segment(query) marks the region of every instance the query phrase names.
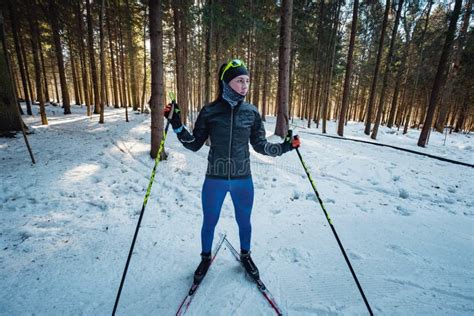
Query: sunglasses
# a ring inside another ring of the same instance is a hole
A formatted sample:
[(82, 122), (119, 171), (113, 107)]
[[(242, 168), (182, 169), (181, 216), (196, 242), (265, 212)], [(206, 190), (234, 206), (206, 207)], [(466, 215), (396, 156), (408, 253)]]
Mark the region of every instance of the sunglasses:
[(244, 66), (246, 69), (246, 66), (244, 62), (238, 59), (233, 59), (227, 64), (223, 71), (220, 79), (223, 80), (224, 75), (225, 73), (228, 69), (237, 67)]

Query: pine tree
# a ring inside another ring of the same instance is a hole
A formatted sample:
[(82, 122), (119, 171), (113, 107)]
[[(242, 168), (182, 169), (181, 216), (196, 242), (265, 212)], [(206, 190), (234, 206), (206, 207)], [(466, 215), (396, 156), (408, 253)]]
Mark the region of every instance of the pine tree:
[(353, 55), (357, 25), (358, 14), (359, 2), (358, 0), (354, 0), (352, 17), (352, 21), (350, 41), (347, 58), (346, 69), (345, 73), (344, 86), (342, 101), (341, 109), (338, 122), (338, 128), (337, 132), (339, 136), (343, 137), (344, 126), (349, 96), (350, 82), (351, 75), (352, 73)]
[(62, 99), (62, 103), (64, 111), (64, 114), (71, 114), (69, 93), (68, 90), (68, 86), (66, 78), (64, 62), (62, 50), (62, 44), (60, 34), (60, 27), (58, 22), (59, 14), (57, 7), (57, 4), (55, 0), (48, 0), (49, 8), (49, 20), (52, 27), (54, 45), (59, 71), (60, 82)]
[(388, 79), (392, 69), (392, 59), (394, 52), (395, 41), (397, 36), (398, 28), (399, 23), (403, 6), (404, 0), (399, 0), (398, 7), (393, 28), (392, 33), (388, 54), (386, 62), (385, 69), (382, 82), (382, 89), (380, 93), (378, 106), (374, 126), (371, 135), (371, 139), (376, 139), (378, 131), (379, 126), (381, 123), (382, 113), (384, 109), (385, 104), (385, 95), (387, 88), (388, 83)]
[(163, 136), (164, 128), (164, 121), (162, 115), (163, 85), (163, 53), (162, 8), (162, 4), (161, 0), (149, 0), (150, 39), (151, 53), (151, 97), (150, 104), (152, 120), (151, 125), (151, 148), (150, 153), (151, 157), (155, 159), (157, 156), (161, 140)]
[(429, 101), (428, 109), (421, 133), (418, 142), (418, 146), (425, 147), (431, 127), (438, 100), (438, 96), (444, 84), (446, 75), (445, 72), (447, 66), (447, 62), (450, 52), (456, 29), (456, 26), (461, 9), (462, 0), (456, 0), (454, 8), (452, 12), (448, 29), (446, 34), (446, 38), (438, 66)]
[(14, 93), (13, 82), (7, 56), (7, 52), (4, 29), (4, 22), (2, 9), (0, 6), (0, 133), (14, 131), (21, 131), (21, 122), (18, 109), (17, 108), (17, 102)]
[(369, 99), (367, 107), (367, 111), (364, 134), (368, 135), (370, 134), (372, 118), (372, 110), (376, 92), (378, 76), (379, 76), (379, 69), (383, 53), (383, 49), (386, 29), (390, 7), (390, 0), (386, 0), (385, 11), (381, 29), (381, 35), (380, 35), (378, 51), (377, 56), (372, 82)]
[(278, 77), (277, 100), (276, 106), (278, 110), (277, 119), (275, 129), (275, 134), (281, 137), (285, 137), (288, 131), (289, 117), (289, 79), (290, 56), (291, 46), (291, 30), (292, 20), (293, 0), (282, 0), (281, 9), (280, 43), (279, 54), (279, 73)]

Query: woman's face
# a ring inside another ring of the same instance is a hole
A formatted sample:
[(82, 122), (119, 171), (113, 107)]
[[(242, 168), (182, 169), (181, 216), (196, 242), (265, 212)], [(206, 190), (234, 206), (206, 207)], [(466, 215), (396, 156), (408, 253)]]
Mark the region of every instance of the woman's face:
[(247, 94), (249, 88), (250, 80), (248, 75), (241, 75), (237, 77), (236, 77), (229, 82), (229, 86), (235, 91), (240, 94), (244, 96)]

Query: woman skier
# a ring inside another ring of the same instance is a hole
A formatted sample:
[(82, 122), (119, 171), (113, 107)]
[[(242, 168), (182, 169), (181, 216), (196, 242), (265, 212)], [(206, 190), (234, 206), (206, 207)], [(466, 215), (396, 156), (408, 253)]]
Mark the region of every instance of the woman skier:
[[(249, 89), (249, 74), (245, 64), (241, 60), (235, 59), (219, 67), (219, 93), (216, 100), (202, 108), (197, 118), (192, 134), (187, 129), (181, 122), (179, 106), (175, 105), (172, 116), (169, 120), (180, 142), (189, 150), (198, 151), (209, 137), (211, 142), (208, 157), (208, 165), (202, 193), (203, 222), (201, 232), (201, 242), (202, 246), (201, 261), (194, 275), (194, 283), (198, 285), (206, 274), (211, 262), (211, 251), (215, 228), (218, 221), (225, 196), (230, 192), (235, 210), (235, 215), (239, 230), (241, 254), (241, 262), (249, 275), (255, 280), (259, 280), (259, 272), (250, 255), (251, 241), (251, 214), (254, 196), (254, 190), (250, 168), (249, 141), (255, 151), (261, 154), (271, 156), (279, 156), (300, 146), (299, 136), (292, 137), (290, 131), (282, 143), (271, 143), (266, 140), (264, 127), (257, 107), (243, 101)], [(165, 107), (164, 114), (168, 119), (173, 105), (169, 104)]]

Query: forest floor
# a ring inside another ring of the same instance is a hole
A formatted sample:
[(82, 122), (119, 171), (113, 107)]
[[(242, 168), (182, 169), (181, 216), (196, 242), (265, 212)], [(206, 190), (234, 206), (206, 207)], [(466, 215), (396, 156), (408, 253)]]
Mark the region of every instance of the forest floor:
[[(98, 116), (85, 117), (85, 107), (72, 106), (72, 115), (64, 116), (59, 107), (47, 106), (49, 126), (41, 126), (36, 105), (33, 117), (23, 117), (33, 133), (28, 136), (38, 163), (32, 165), (22, 137), (0, 139), (0, 315), (110, 315), (154, 162), (149, 156), (150, 115), (130, 113), (130, 123), (124, 122), (124, 109), (106, 108), (105, 124), (98, 124)], [(474, 169), (388, 148), (310, 135), (302, 131), (321, 132), (314, 127), (301, 129), (301, 152), (375, 314), (400, 315), (474, 315)], [(260, 155), (251, 150), (255, 200), (252, 218), (252, 253), (264, 281), (287, 315), (319, 315), (366, 314), (366, 308), (295, 152), (275, 158)], [(168, 160), (160, 162), (118, 308), (118, 315), (173, 315), (192, 282), (192, 275), (200, 259), (201, 190), (207, 163), (208, 146), (196, 153), (186, 150), (171, 131), (166, 142)], [(228, 249), (222, 248), (189, 309), (189, 315), (273, 315), (273, 311), (245, 275)], [(377, 141), (474, 164), (473, 135), (449, 134), (444, 146), (445, 135), (433, 132), (427, 148), (416, 147), (419, 130), (411, 130), (405, 135), (395, 129), (381, 127)], [(228, 239), (238, 248), (238, 233), (231, 200), (227, 195), (215, 234), (227, 233)], [(363, 124), (350, 122), (344, 131), (347, 137), (370, 140), (363, 132)], [(281, 141), (273, 135), (275, 118), (269, 116), (266, 125), (268, 140)], [(335, 136), (336, 124), (329, 121), (328, 133)], [(304, 126), (305, 122), (295, 121), (296, 126)]]

